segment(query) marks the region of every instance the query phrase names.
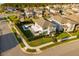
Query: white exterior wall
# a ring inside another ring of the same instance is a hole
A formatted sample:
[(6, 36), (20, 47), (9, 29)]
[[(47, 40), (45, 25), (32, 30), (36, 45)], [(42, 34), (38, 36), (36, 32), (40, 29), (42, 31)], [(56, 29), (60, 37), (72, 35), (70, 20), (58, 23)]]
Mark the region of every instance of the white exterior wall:
[(39, 26), (36, 22), (35, 24), (30, 27), (32, 28), (34, 32), (39, 32), (37, 31), (42, 32), (43, 32), (43, 30), (41, 26)]
[(43, 30), (43, 32), (47, 31), (47, 34), (50, 34), (50, 28), (48, 26), (48, 28)]
[(74, 30), (75, 24), (70, 24), (70, 26), (68, 26), (67, 32), (70, 32)]
[(65, 31), (70, 32), (74, 30), (75, 24), (66, 23), (68, 24), (64, 24), (62, 25), (67, 25), (68, 28), (64, 28)]

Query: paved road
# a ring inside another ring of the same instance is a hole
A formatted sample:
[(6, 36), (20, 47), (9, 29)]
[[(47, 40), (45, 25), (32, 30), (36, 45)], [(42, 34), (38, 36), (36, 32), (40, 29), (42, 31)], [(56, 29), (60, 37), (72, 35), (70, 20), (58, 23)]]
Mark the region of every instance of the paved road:
[(17, 43), (15, 38), (11, 32), (8, 26), (7, 22), (3, 21), (5, 20), (0, 20), (0, 49), (1, 55), (5, 56), (6, 55), (14, 55), (12, 56), (17, 55), (17, 56), (20, 55), (29, 55), (27, 54), (26, 54), (19, 48), (18, 43)]
[(39, 55), (43, 56), (47, 55), (48, 56), (79, 56), (79, 40), (76, 41), (70, 42), (69, 42), (62, 45), (60, 45), (50, 48), (46, 50), (40, 54)]

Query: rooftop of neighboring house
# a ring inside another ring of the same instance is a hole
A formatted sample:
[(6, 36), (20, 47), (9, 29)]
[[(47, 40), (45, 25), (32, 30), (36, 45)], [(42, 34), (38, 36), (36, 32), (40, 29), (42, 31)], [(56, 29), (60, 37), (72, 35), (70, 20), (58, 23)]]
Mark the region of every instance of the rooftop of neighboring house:
[(77, 23), (79, 23), (79, 15), (73, 14), (71, 15), (66, 15), (66, 17)]
[(52, 26), (52, 23), (48, 21), (41, 17), (42, 18), (32, 20), (39, 25), (44, 29), (45, 29)]
[(64, 16), (58, 15), (54, 15), (56, 16), (53, 16), (55, 20), (56, 20), (62, 24), (70, 23), (74, 24), (72, 23), (76, 23), (75, 22), (67, 18), (63, 15)]
[(33, 8), (24, 8), (25, 12), (32, 12), (33, 10)]

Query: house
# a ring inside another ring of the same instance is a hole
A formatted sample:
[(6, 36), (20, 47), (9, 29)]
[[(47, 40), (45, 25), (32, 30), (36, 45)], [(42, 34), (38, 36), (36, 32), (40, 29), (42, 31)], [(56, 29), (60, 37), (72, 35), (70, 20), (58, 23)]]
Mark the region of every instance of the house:
[(72, 10), (77, 13), (78, 11), (79, 13), (79, 8), (77, 8), (73, 7)]
[(48, 6), (46, 6), (46, 9), (50, 12), (48, 13), (56, 14), (58, 11), (53, 8), (52, 8)]
[(58, 21), (63, 28), (65, 32), (72, 32), (74, 30), (76, 23), (70, 19), (65, 16), (64, 17), (59, 15), (54, 15), (56, 16), (52, 16), (54, 17), (56, 21)]
[(36, 12), (36, 16), (38, 17), (42, 17), (43, 9), (42, 8), (38, 8), (33, 10)]
[(66, 15), (66, 17), (72, 21), (73, 23), (74, 21), (75, 27), (74, 25), (74, 29), (77, 28), (75, 29), (79, 29), (79, 15), (77, 14), (74, 14), (70, 15)]
[(28, 8), (24, 8), (24, 12), (26, 16), (26, 17), (30, 18), (28, 17), (33, 17), (35, 14), (34, 10), (31, 8), (32, 9)]
[(8, 12), (16, 11), (16, 8), (10, 7), (6, 7), (5, 10), (10, 11)]
[(40, 19), (36, 19), (32, 20), (36, 23), (31, 26), (31, 31), (35, 34), (39, 34), (37, 35), (44, 33), (42, 34), (49, 35), (52, 31), (56, 31), (54, 29), (56, 28), (53, 27), (53, 23), (52, 23), (48, 21), (43, 18), (38, 18)]

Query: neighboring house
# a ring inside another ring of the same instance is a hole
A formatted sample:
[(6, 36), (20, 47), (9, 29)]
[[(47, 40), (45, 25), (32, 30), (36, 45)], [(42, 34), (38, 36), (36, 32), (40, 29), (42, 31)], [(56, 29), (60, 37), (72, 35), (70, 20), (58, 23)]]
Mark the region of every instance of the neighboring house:
[(53, 25), (55, 28), (56, 33), (60, 33), (63, 32), (63, 28), (62, 24), (58, 21), (57, 21), (53, 16), (47, 19), (48, 20), (53, 23)]
[(66, 24), (62, 24), (62, 25), (64, 29), (64, 31), (71, 32), (74, 30), (75, 26), (75, 24), (67, 23)]
[(12, 12), (12, 11), (16, 11), (16, 8), (10, 7), (6, 7), (5, 10)]
[(50, 10), (46, 9), (45, 10), (44, 14), (47, 18), (47, 16), (50, 16)]
[(75, 28), (78, 29), (79, 29), (79, 15), (71, 14), (73, 15), (67, 15), (66, 17), (75, 23)]
[(65, 32), (70, 32), (74, 31), (74, 30), (76, 23), (70, 19), (69, 19), (65, 17), (63, 17), (59, 15), (56, 15), (52, 17), (56, 18), (54, 19), (58, 21), (63, 28)]
[(71, 9), (75, 12), (79, 12), (79, 8), (72, 7), (74, 8)]
[(36, 13), (37, 18), (38, 17), (42, 17), (43, 10), (41, 9), (36, 9), (34, 10)]
[(79, 24), (78, 24), (75, 29), (76, 30), (78, 30), (79, 32)]
[(33, 9), (24, 9), (24, 10), (26, 17), (27, 17), (30, 18), (28, 17), (33, 17), (35, 12), (34, 11)]
[(72, 9), (69, 9), (65, 10), (66, 14), (73, 14), (74, 13)]
[(31, 26), (31, 30), (35, 33), (40, 33), (38, 35), (42, 33), (44, 33), (46, 35), (50, 34), (52, 31), (55, 31), (55, 28), (53, 27), (53, 23), (50, 22), (42, 18), (38, 18), (40, 19), (36, 19), (32, 20), (36, 23)]

